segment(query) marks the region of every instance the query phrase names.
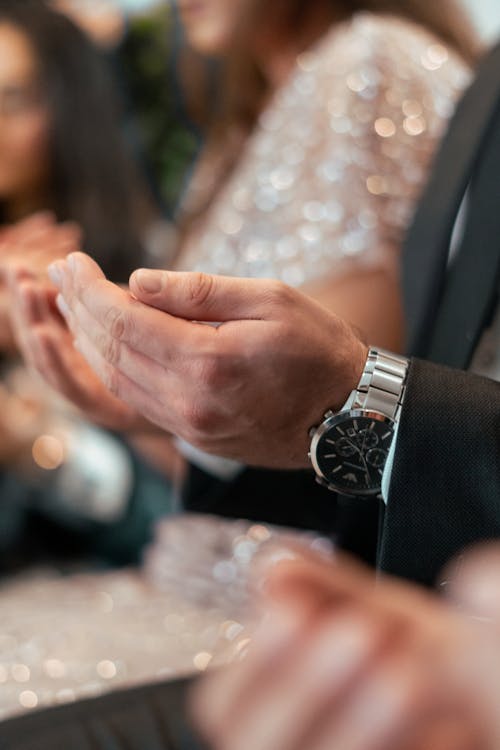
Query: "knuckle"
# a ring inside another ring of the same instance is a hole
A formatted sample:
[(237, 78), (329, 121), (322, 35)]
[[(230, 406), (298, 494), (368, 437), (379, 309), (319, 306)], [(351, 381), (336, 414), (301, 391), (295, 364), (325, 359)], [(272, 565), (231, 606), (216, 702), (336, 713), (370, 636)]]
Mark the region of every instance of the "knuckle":
[(120, 380), (118, 372), (112, 367), (105, 367), (101, 377), (103, 382), (108, 391), (115, 396), (120, 396)]
[(204, 306), (211, 296), (214, 282), (212, 277), (199, 271), (188, 275), (188, 294), (191, 302), (200, 307)]
[(283, 282), (278, 280), (274, 280), (270, 282), (268, 291), (270, 302), (276, 305), (281, 306), (289, 304), (293, 300), (294, 291), (292, 288)]
[(130, 327), (130, 322), (126, 313), (118, 307), (110, 307), (106, 312), (104, 318), (104, 323), (105, 327), (113, 338), (119, 340), (126, 338)]
[(119, 363), (121, 355), (121, 345), (119, 340), (108, 335), (104, 334), (100, 338), (97, 345), (104, 359), (111, 365), (115, 366)]
[(211, 353), (201, 357), (198, 364), (198, 368), (197, 379), (201, 386), (204, 386), (210, 390), (214, 389), (222, 384), (224, 367), (222, 357), (215, 353)]
[(184, 419), (189, 435), (189, 441), (201, 448), (205, 443), (208, 433), (213, 429), (215, 422), (215, 414), (205, 403), (201, 402), (190, 402), (185, 406), (184, 413)]

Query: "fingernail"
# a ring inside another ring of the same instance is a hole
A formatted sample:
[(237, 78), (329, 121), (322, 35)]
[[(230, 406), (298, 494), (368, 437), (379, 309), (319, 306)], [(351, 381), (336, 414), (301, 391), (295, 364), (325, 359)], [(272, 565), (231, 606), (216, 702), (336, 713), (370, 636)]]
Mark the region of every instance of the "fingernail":
[(59, 261), (48, 266), (47, 272), (49, 277), (53, 284), (59, 288), (62, 286), (62, 275), (63, 277), (61, 265)]
[(59, 311), (64, 318), (68, 318), (70, 314), (70, 310), (66, 302), (60, 293), (56, 298), (56, 304)]
[(161, 272), (142, 269), (134, 273), (133, 278), (140, 290), (147, 294), (155, 294), (160, 292), (162, 288), (162, 279)]

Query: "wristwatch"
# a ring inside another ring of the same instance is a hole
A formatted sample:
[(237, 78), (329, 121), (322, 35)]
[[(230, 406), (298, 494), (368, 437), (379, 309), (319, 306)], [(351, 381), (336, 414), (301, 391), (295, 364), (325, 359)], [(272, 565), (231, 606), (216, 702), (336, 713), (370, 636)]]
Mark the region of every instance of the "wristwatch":
[(330, 410), (325, 413), (323, 423), (310, 429), (311, 446), (309, 455), (316, 473), (317, 481), (331, 490), (344, 495), (364, 496), (380, 494), (384, 469), (392, 442), (395, 428), (399, 420), (405, 389), (409, 360), (380, 349), (371, 348), (357, 389), (351, 393), (344, 407), (337, 413)]

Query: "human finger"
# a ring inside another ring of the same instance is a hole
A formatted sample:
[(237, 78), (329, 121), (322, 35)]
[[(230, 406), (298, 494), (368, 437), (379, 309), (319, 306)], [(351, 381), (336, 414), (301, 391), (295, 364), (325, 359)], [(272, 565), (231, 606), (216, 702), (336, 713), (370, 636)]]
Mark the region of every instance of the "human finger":
[(164, 314), (137, 301), (126, 291), (106, 280), (97, 265), (82, 253), (71, 255), (67, 263), (59, 262), (51, 267), (50, 276), (59, 289), (68, 307), (74, 311), (74, 325), (80, 325), (78, 314), (84, 307), (90, 315), (85, 317), (87, 327), (85, 331), (89, 337), (102, 336), (96, 322), (106, 330), (110, 337), (151, 358), (163, 365), (176, 360), (188, 353), (191, 357), (194, 351), (201, 354), (206, 350), (211, 351), (214, 347), (216, 331), (210, 327), (192, 323)]
[(305, 632), (303, 636), (282, 660), (238, 694), (230, 699), (217, 733), (224, 738), (224, 745), (238, 750), (252, 750), (255, 746), (261, 750), (301, 750), (308, 745), (312, 729), (325, 713), (332, 715), (340, 710), (353, 681), (360, 680), (381, 645), (379, 635), (366, 616), (348, 609), (318, 617)]
[(233, 320), (268, 318), (277, 304), (286, 305), (293, 301), (294, 291), (281, 282), (273, 280), (247, 279), (197, 273), (139, 269), (133, 273), (130, 279), (130, 290), (140, 301), (164, 311), (172, 315), (192, 320), (219, 322)]
[(426, 652), (426, 643), (419, 640), (418, 634), (412, 633), (400, 639), (375, 660), (367, 674), (353, 686), (340, 711), (336, 715), (331, 712), (324, 715), (323, 720), (315, 724), (305, 746), (310, 750), (330, 750), (334, 747), (350, 750), (413, 750), (486, 750), (479, 725), (469, 711), (458, 690), (454, 694), (454, 687), (437, 668), (435, 657), (431, 660)]
[[(106, 361), (88, 338), (84, 332), (80, 332), (75, 341), (75, 346), (84, 358), (98, 378), (108, 393), (127, 406), (139, 412), (149, 421), (167, 430), (170, 425), (165, 425), (164, 410), (164, 405), (156, 396), (156, 390), (149, 390), (142, 388), (140, 384), (130, 379)], [(172, 415), (175, 415), (175, 398), (172, 396)], [(172, 426), (176, 421), (172, 416)]]
[(89, 363), (96, 367), (100, 378), (109, 389), (114, 392), (117, 371), (130, 380), (140, 385), (142, 391), (148, 390), (159, 395), (167, 392), (172, 380), (171, 375), (166, 368), (150, 358), (132, 349), (129, 345), (110, 335), (100, 322), (90, 315), (87, 308), (82, 305), (77, 298), (73, 300), (72, 308), (68, 307), (62, 295), (58, 295), (56, 302), (58, 309), (65, 319), (80, 349)]
[[(295, 559), (273, 563), (268, 572), (269, 577), (263, 589), (264, 599), (262, 607), (267, 614), (243, 664), (220, 675), (216, 675), (200, 687), (194, 703), (201, 723), (208, 732), (217, 733), (217, 728), (224, 727), (224, 733), (230, 733), (228, 726), (234, 717), (234, 728), (239, 722), (238, 708), (247, 716), (249, 701), (255, 701), (255, 695), (265, 696), (265, 700), (277, 700), (276, 696), (282, 693), (282, 687), (276, 688), (275, 681), (282, 670), (297, 661), (303, 644), (302, 633), (307, 632), (310, 638), (309, 626), (322, 620), (325, 612), (341, 617), (346, 608), (353, 606), (354, 596), (339, 595), (332, 585), (332, 564), (323, 558), (300, 549)], [(350, 592), (353, 582), (352, 578), (344, 582), (344, 589)], [(288, 686), (295, 683), (293, 676), (289, 675), (283, 681)], [(261, 560), (259, 564), (260, 571), (265, 571), (265, 563)], [(258, 704), (255, 709), (256, 721), (259, 715)], [(284, 717), (284, 712), (276, 711), (276, 716)], [(323, 637), (329, 638), (329, 626)], [(324, 638), (319, 638), (321, 651)], [(304, 668), (309, 675), (314, 669)], [(211, 679), (216, 683), (215, 687), (209, 683)], [(356, 612), (360, 608), (355, 604)], [(308, 662), (314, 662), (314, 656)]]

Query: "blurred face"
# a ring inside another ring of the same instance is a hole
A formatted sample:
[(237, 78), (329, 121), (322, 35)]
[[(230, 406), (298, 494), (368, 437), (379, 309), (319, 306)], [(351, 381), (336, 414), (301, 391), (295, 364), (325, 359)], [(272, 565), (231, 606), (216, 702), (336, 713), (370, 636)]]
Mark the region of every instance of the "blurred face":
[(42, 193), (48, 181), (49, 169), (49, 115), (39, 83), (37, 65), (34, 52), (26, 35), (14, 25), (0, 22), (0, 199), (7, 201), (29, 202), (33, 196)]
[(228, 46), (242, 12), (246, 9), (249, 4), (248, 0), (178, 0), (178, 5), (182, 21), (188, 41), (193, 48), (201, 54), (215, 56), (223, 55)]

